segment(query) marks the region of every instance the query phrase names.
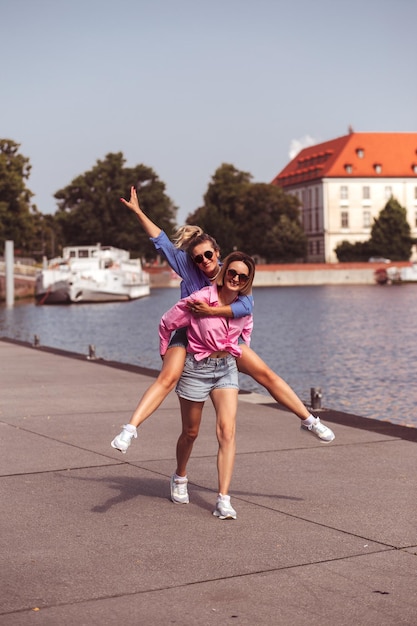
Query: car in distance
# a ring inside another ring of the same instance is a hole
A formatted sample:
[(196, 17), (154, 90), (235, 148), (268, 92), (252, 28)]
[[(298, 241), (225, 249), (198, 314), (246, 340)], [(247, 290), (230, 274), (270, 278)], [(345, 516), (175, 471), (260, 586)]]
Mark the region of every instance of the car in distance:
[(381, 257), (370, 257), (368, 260), (368, 262), (373, 263), (387, 263), (385, 264), (391, 263), (391, 260), (387, 258)]

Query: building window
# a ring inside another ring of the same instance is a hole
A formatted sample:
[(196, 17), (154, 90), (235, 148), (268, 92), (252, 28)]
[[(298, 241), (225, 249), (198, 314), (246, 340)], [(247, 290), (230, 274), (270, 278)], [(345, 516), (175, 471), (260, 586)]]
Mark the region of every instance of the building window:
[(359, 158), (363, 158), (364, 156), (364, 150), (362, 148), (358, 148), (356, 151), (356, 153), (358, 157)]
[(369, 228), (371, 225), (371, 212), (369, 211), (364, 211), (363, 214), (363, 227), (365, 228)]
[(414, 190), (414, 199), (417, 200), (417, 187), (415, 187)]
[(341, 186), (340, 189), (340, 199), (348, 199), (348, 186)]
[(316, 231), (319, 231), (320, 229), (320, 215), (319, 210), (320, 209), (316, 208), (315, 213), (315, 227)]
[(415, 226), (417, 229), (417, 211), (415, 214)]
[(370, 198), (370, 187), (368, 186), (364, 186), (363, 189), (363, 199), (365, 200), (369, 200)]
[(349, 216), (347, 211), (342, 211), (341, 214), (341, 227), (342, 229), (346, 229), (349, 228)]
[(392, 187), (390, 186), (386, 186), (385, 189), (385, 199), (390, 199), (392, 195)]
[(382, 170), (382, 165), (378, 163), (374, 164), (374, 169), (377, 174), (380, 174)]
[(319, 188), (317, 187), (315, 187), (315, 207), (318, 208), (319, 206)]
[(352, 165), (350, 164), (345, 164), (344, 169), (345, 167), (345, 172), (349, 174), (352, 173)]

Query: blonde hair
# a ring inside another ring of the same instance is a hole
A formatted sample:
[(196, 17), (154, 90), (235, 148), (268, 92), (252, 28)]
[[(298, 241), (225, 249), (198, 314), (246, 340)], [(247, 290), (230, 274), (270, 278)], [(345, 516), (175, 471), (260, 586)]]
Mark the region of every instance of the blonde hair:
[(172, 240), (176, 248), (180, 249), (187, 250), (192, 239), (196, 237), (201, 236), (204, 232), (199, 226), (191, 225), (184, 225), (177, 230), (174, 234)]

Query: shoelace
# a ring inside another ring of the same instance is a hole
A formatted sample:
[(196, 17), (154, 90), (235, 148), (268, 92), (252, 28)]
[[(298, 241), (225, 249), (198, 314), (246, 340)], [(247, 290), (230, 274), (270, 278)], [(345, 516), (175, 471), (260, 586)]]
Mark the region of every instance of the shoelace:
[(187, 482), (179, 482), (175, 481), (176, 489), (178, 492), (178, 494), (182, 496), (186, 495), (187, 491)]
[(313, 429), (322, 433), (325, 432), (326, 428), (319, 420), (319, 417), (318, 420), (314, 425), (313, 423), (312, 428), (315, 428)]
[(123, 429), (125, 434), (131, 437), (137, 438), (137, 432), (136, 430), (132, 432), (133, 431), (127, 430), (126, 425), (122, 427), (124, 428)]

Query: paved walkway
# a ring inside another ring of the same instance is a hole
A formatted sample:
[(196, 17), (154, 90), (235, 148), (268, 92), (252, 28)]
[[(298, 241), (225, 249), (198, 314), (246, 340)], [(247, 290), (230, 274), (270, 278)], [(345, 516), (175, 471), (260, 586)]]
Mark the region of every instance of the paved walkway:
[(220, 521), (211, 515), (216, 495), (216, 446), (212, 405), (208, 402), (200, 436), (189, 465), (190, 505), (174, 505), (168, 498), (168, 479), (175, 467), (175, 444), (179, 429), (178, 403), (174, 392), (143, 427), (126, 456), (110, 448), (110, 441), (129, 418), (137, 400), (150, 381), (149, 372), (0, 339), (1, 524), (0, 543), (1, 575), (0, 600), (0, 626), (167, 625), (193, 626), (222, 625), (308, 626), (417, 625), (417, 569), (416, 430), (324, 410), (320, 417), (335, 430), (336, 441), (325, 445), (298, 428), (298, 419), (260, 395), (241, 394), (238, 421), (238, 451), (232, 487), (232, 501), (238, 513), (237, 521)]

